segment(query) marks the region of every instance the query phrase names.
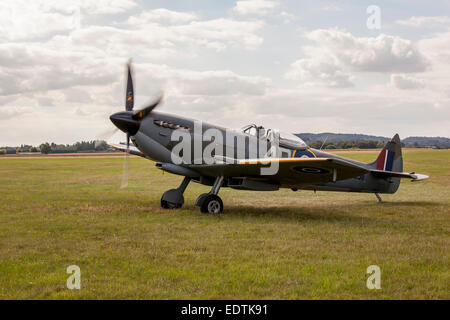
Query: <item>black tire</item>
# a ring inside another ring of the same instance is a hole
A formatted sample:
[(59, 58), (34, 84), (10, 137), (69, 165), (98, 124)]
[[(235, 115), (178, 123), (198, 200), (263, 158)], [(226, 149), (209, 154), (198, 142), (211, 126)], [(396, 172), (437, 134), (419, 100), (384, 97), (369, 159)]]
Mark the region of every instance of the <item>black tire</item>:
[(201, 206), (201, 212), (203, 213), (214, 214), (218, 214), (222, 212), (223, 210), (223, 203), (220, 197), (216, 195), (212, 194), (210, 194), (204, 198), (203, 202)]
[(209, 193), (204, 193), (199, 196), (198, 197), (196, 200), (195, 205), (201, 208), (203, 204), (203, 203), (207, 196), (209, 196)]
[(184, 198), (182, 193), (177, 189), (170, 189), (163, 194), (161, 198), (161, 207), (165, 209), (178, 209), (182, 207), (184, 203)]
[(182, 204), (173, 203), (165, 200), (161, 200), (161, 207), (165, 209), (177, 209), (182, 207)]

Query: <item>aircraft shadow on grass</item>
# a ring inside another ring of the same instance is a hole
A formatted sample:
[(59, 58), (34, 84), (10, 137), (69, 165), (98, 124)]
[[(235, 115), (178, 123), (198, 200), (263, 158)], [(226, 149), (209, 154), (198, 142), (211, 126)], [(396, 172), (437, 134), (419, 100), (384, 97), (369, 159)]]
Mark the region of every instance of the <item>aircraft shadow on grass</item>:
[[(420, 207), (435, 207), (443, 205), (437, 202), (425, 201), (414, 202), (410, 201), (405, 202), (388, 202), (368, 204), (365, 202), (359, 203), (325, 207), (295, 207), (291, 206), (269, 207), (247, 206), (230, 205), (226, 213), (218, 215), (209, 215), (216, 218), (225, 217), (260, 218), (269, 218), (273, 220), (298, 222), (305, 221), (318, 221), (344, 223), (360, 225), (374, 224), (382, 222), (386, 219), (380, 216), (363, 214), (362, 210), (372, 210), (375, 208), (383, 207), (386, 209), (395, 208), (395, 212), (386, 211), (382, 214), (391, 216), (397, 214), (403, 214), (407, 212), (398, 213), (397, 210), (403, 208)], [(184, 210), (194, 211), (195, 207), (191, 205), (187, 205)], [(362, 205), (366, 206), (363, 209)]]

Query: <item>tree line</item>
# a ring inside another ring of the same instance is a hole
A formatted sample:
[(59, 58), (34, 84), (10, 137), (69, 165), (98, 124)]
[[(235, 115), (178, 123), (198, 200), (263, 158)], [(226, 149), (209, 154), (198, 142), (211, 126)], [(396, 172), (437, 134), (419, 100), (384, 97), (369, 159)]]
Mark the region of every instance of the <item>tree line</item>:
[(373, 140), (363, 140), (359, 141), (340, 141), (335, 143), (331, 142), (315, 141), (310, 143), (309, 146), (316, 149), (349, 149), (353, 148), (362, 149), (374, 149), (383, 148), (386, 143), (381, 141)]
[[(37, 147), (29, 145), (22, 145), (19, 147), (0, 147), (0, 154), (33, 153), (33, 152), (46, 154), (51, 153), (71, 153), (94, 152), (99, 152), (112, 151), (107, 144), (106, 141), (100, 140), (94, 140), (90, 141), (83, 141), (72, 144), (59, 144), (44, 142)], [(374, 140), (346, 141), (347, 140), (336, 142), (325, 142), (317, 140), (309, 143), (309, 146), (316, 149), (353, 149), (351, 148), (360, 149), (379, 149), (385, 146), (386, 142)], [(421, 145), (408, 143), (402, 143), (402, 147), (422, 147)]]
[(73, 144), (62, 144), (50, 143), (46, 142), (41, 144), (37, 147), (29, 145), (22, 145), (18, 147), (0, 147), (0, 154), (32, 153), (36, 152), (37, 153), (49, 154), (50, 153), (70, 153), (93, 152), (104, 152), (109, 150), (109, 147), (105, 141), (101, 140), (94, 140), (90, 141), (83, 141), (77, 142)]

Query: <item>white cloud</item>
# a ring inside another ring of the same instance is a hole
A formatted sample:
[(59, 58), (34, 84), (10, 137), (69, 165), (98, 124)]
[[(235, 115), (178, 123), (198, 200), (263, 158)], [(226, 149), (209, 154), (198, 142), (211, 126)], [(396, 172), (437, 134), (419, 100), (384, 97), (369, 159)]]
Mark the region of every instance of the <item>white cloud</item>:
[(409, 76), (402, 74), (392, 74), (390, 80), (390, 85), (396, 88), (401, 89), (418, 89), (423, 88), (425, 87), (425, 83), (422, 79), (418, 79), (414, 77)]
[(59, 33), (67, 33), (79, 27), (85, 15), (108, 14), (115, 14), (124, 12), (136, 6), (135, 0), (83, 0), (79, 1), (65, 0), (35, 0), (31, 1), (21, 0), (3, 0), (0, 4), (0, 40), (5, 40), (14, 41), (41, 38)]
[(419, 72), (425, 71), (429, 65), (428, 60), (412, 42), (399, 37), (382, 34), (376, 37), (357, 37), (348, 32), (337, 29), (318, 29), (305, 33), (306, 38), (314, 42), (314, 46), (304, 46), (303, 50), (307, 57), (298, 60), (291, 64), (291, 69), (285, 74), (285, 78), (295, 80), (301, 80), (303, 85), (316, 85), (330, 87), (348, 87), (353, 86), (353, 77), (350, 72), (402, 73)]
[(17, 41), (33, 39), (45, 37), (60, 33), (68, 33), (79, 27), (83, 20), (83, 16), (99, 14), (112, 14), (124, 12), (136, 6), (135, 0), (82, 0), (77, 2), (70, 0), (35, 0), (31, 1), (21, 0), (3, 0), (0, 4), (0, 40), (13, 41)]
[(450, 79), (450, 32), (444, 32), (440, 33), (437, 33), (425, 39), (419, 40), (417, 46), (421, 50), (431, 63), (430, 70), (421, 74), (421, 78), (426, 82), (426, 87), (430, 93), (429, 100), (434, 102), (435, 105), (441, 108), (450, 110), (450, 91), (449, 87)]
[(280, 14), (280, 15), (283, 19), (284, 23), (288, 23), (294, 21), (296, 18), (296, 16), (292, 14), (285, 11), (282, 11)]
[(271, 11), (279, 6), (279, 3), (274, 1), (264, 0), (239, 0), (232, 10), (241, 15), (261, 15), (261, 16), (269, 14)]
[(397, 20), (396, 23), (397, 24), (409, 27), (421, 28), (422, 27), (437, 27), (442, 26), (448, 28), (450, 24), (450, 17), (446, 16), (420, 16), (418, 17), (414, 16), (410, 17), (412, 18), (401, 20)]
[[(81, 0), (80, 7), (90, 14), (116, 14), (124, 12), (136, 7), (137, 5), (135, 0)], [(59, 0), (55, 0), (59, 3), (62, 2)], [(69, 1), (72, 3), (74, 1)]]
[(29, 107), (0, 107), (0, 120), (6, 120), (17, 116), (26, 114), (31, 112), (32, 109)]
[(285, 75), (286, 79), (296, 80), (300, 80), (307, 85), (323, 85), (329, 87), (350, 87), (354, 85), (352, 81), (353, 77), (349, 74), (343, 71), (332, 57), (324, 57), (320, 59), (314, 59), (310, 58), (306, 59), (300, 59), (293, 63), (290, 70)]
[(83, 110), (83, 108), (79, 107), (77, 107), (74, 112), (75, 115), (83, 117), (91, 115), (89, 113)]
[[(53, 10), (70, 14), (73, 13), (73, 7), (78, 8), (88, 15), (116, 14), (125, 12), (137, 6), (136, 0), (75, 0), (77, 1), (69, 0), (34, 0), (33, 3), (38, 6), (40, 10), (49, 11), (53, 11)], [(21, 10), (31, 2), (24, 0), (19, 0)], [(3, 0), (13, 3), (18, 3), (14, 0)], [(27, 4), (24, 7), (23, 3)]]
[(0, 40), (7, 41), (14, 41), (26, 39), (32, 39), (38, 37), (46, 36), (54, 33), (72, 30), (75, 26), (74, 16), (66, 13), (58, 12), (48, 9), (42, 8), (39, 2), (29, 1), (24, 2), (20, 0), (16, 2), (1, 1), (0, 6)]
[(262, 37), (255, 33), (263, 27), (263, 22), (259, 21), (239, 21), (221, 18), (217, 19), (204, 21), (195, 21), (187, 25), (173, 27), (173, 29), (177, 34), (186, 39), (191, 39), (201, 45), (211, 46), (216, 49), (219, 44), (220, 49), (227, 43), (233, 46), (242, 46), (246, 49), (254, 49), (261, 45), (263, 41)]
[[(436, 71), (443, 70), (443, 68), (450, 68), (450, 32), (440, 32), (442, 33), (437, 33), (430, 37), (420, 40), (417, 45), (420, 51), (424, 53), (424, 54), (432, 64), (433, 68)], [(438, 65), (438, 67), (435, 66)]]
[(336, 4), (328, 4), (330, 5), (326, 5), (321, 8), (321, 10), (326, 11), (335, 12), (339, 12), (343, 11), (343, 8)]
[(403, 39), (397, 36), (382, 34), (376, 37), (357, 37), (348, 32), (337, 29), (317, 29), (306, 34), (307, 38), (315, 42), (315, 47), (311, 47), (307, 48), (310, 55), (314, 55), (318, 52), (327, 52), (341, 63), (355, 71), (374, 72), (401, 72), (405, 73), (414, 72), (421, 72), (427, 70), (428, 62), (416, 47), (410, 40)]
[(251, 49), (255, 48), (261, 44), (263, 40), (255, 32), (262, 27), (262, 23), (257, 21), (239, 21), (223, 19), (196, 21), (186, 25), (164, 26), (157, 24), (151, 24), (143, 26), (135, 26), (135, 30), (105, 26), (90, 26), (72, 31), (67, 35), (58, 35), (45, 42), (36, 42), (6, 43), (0, 44), (0, 95), (11, 95), (51, 90), (59, 90), (81, 85), (106, 85), (118, 80), (117, 74), (121, 74), (121, 68), (123, 61), (137, 52), (139, 56), (155, 60), (171, 58), (186, 59), (202, 52), (205, 47), (218, 52), (228, 47)]
[(172, 68), (166, 65), (146, 64), (136, 65), (136, 72), (139, 72), (139, 78), (147, 79), (148, 83), (163, 88), (168, 92), (167, 96), (224, 96), (241, 94), (248, 95), (263, 95), (271, 83), (270, 79), (257, 76), (243, 76), (229, 70), (219, 70), (197, 71), (186, 69)]
[(239, 21), (231, 19), (220, 18), (209, 20), (194, 20), (184, 24), (179, 24), (166, 26), (160, 25), (144, 19), (138, 20), (142, 23), (137, 23), (131, 17), (128, 21), (133, 27), (140, 31), (140, 33), (133, 32), (126, 36), (133, 39), (141, 39), (144, 43), (152, 39), (158, 39), (159, 43), (171, 45), (176, 42), (190, 44), (194, 44), (197, 46), (201, 46), (220, 51), (224, 49), (228, 46), (238, 47), (242, 46), (246, 49), (254, 49), (261, 45), (264, 39), (256, 33), (263, 27), (263, 22), (258, 20), (250, 21)]
[(160, 23), (166, 22), (170, 24), (178, 24), (187, 23), (198, 19), (197, 14), (189, 12), (182, 12), (172, 11), (164, 8), (154, 9), (156, 10), (144, 11), (136, 16), (131, 16), (128, 20), (129, 25), (144, 25), (155, 22)]
[(77, 85), (100, 85), (110, 83), (112, 80), (111, 64), (106, 60), (101, 57), (97, 57), (92, 53), (72, 51), (64, 51), (62, 47), (57, 47), (53, 48), (50, 46), (44, 47), (39, 44), (29, 44), (25, 46), (19, 43), (0, 44), (0, 79), (2, 86), (0, 91), (2, 95), (10, 95), (24, 93), (62, 89)]

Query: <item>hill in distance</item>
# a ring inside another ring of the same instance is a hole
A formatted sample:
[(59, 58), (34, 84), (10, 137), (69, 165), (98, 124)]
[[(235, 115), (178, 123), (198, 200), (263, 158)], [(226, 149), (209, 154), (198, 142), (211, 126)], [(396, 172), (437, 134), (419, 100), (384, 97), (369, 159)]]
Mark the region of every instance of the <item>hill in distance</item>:
[[(312, 133), (301, 133), (295, 134), (298, 136), (308, 144), (311, 144), (315, 142), (322, 142), (322, 144), (325, 140), (327, 145), (331, 143), (336, 144), (340, 142), (348, 142), (353, 141), (357, 142), (364, 141), (376, 141), (382, 143), (386, 143), (392, 139), (389, 137), (377, 136), (361, 134), (342, 134), (325, 132), (316, 134)], [(450, 139), (445, 137), (408, 137), (401, 140), (405, 147), (423, 147), (446, 148), (450, 148)]]

